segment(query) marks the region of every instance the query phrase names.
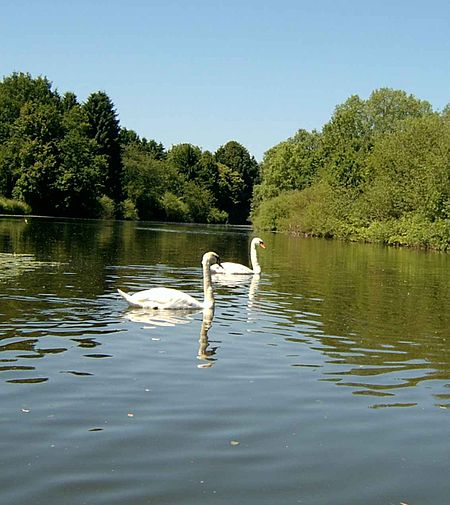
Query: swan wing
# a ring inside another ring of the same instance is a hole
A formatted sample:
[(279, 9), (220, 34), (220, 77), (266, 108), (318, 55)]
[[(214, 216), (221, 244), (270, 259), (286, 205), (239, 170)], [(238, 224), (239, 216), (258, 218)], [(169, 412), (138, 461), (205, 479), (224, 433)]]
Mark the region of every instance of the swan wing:
[(120, 294), (124, 297), (131, 306), (158, 310), (171, 309), (203, 308), (203, 304), (188, 294), (175, 289), (161, 287), (159, 288), (154, 288), (137, 292), (131, 295), (118, 290)]
[(230, 262), (221, 262), (222, 269), (216, 265), (211, 265), (211, 273), (216, 274), (241, 275), (252, 274), (255, 272), (246, 266), (241, 264)]

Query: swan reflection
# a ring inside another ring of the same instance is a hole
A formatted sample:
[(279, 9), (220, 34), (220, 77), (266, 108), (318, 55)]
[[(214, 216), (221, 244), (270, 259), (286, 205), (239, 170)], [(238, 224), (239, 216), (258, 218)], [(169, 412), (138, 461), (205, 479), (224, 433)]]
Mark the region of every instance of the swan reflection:
[(250, 280), (249, 294), (249, 298), (253, 298), (258, 288), (259, 283), (261, 278), (261, 274), (254, 274), (251, 276), (247, 275), (231, 274), (226, 274), (213, 276), (213, 282), (217, 285), (223, 287), (238, 287), (248, 285)]
[[(213, 277), (213, 282), (217, 285), (224, 287), (230, 288), (245, 288), (246, 285), (249, 285), (247, 294), (248, 298), (247, 306), (247, 310), (250, 310), (254, 308), (256, 300), (256, 296), (258, 291), (261, 278), (261, 274), (254, 274), (251, 276), (246, 275), (226, 274), (218, 275)], [(243, 290), (243, 294), (245, 293), (244, 289)]]
[(157, 327), (172, 327), (178, 325), (191, 323), (201, 311), (203, 316), (200, 330), (199, 345), (197, 355), (197, 359), (203, 362), (197, 365), (200, 368), (209, 368), (214, 364), (217, 347), (210, 347), (208, 336), (208, 331), (210, 330), (214, 316), (214, 308), (209, 308), (202, 311), (184, 310), (166, 310), (130, 309), (124, 314), (124, 318), (133, 322), (138, 323), (145, 324), (144, 329), (153, 329)]
[(171, 327), (182, 324), (187, 324), (193, 321), (195, 315), (201, 311), (185, 310), (181, 309), (173, 310), (154, 310), (142, 308), (129, 309), (124, 315), (124, 318), (137, 323), (143, 323), (147, 325), (146, 328), (150, 329), (158, 327)]
[(217, 347), (209, 347), (208, 331), (211, 327), (214, 316), (214, 308), (210, 309), (204, 309), (203, 313), (203, 317), (201, 326), (199, 342), (199, 347), (197, 355), (197, 359), (204, 361), (204, 363), (198, 365), (198, 368), (207, 368), (211, 367), (216, 359), (214, 356), (216, 353)]
[(252, 279), (249, 287), (248, 298), (249, 301), (248, 306), (250, 308), (252, 307), (255, 300), (255, 296), (258, 290), (261, 276), (258, 274), (252, 275)]

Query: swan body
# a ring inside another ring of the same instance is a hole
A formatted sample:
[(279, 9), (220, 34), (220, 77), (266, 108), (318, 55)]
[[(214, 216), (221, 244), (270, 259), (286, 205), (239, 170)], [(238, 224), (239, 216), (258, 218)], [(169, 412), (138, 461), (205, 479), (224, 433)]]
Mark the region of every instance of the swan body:
[(266, 247), (263, 240), (259, 237), (255, 237), (251, 242), (250, 249), (250, 254), (251, 268), (244, 265), (238, 263), (228, 262), (221, 262), (221, 268), (218, 268), (216, 264), (212, 266), (211, 271), (213, 274), (230, 275), (244, 275), (261, 274), (261, 268), (257, 256), (257, 245), (264, 249)]
[(148, 289), (131, 294), (126, 293), (118, 289), (119, 294), (127, 301), (130, 306), (156, 310), (193, 309), (213, 308), (214, 304), (214, 295), (211, 280), (211, 265), (220, 265), (220, 258), (215, 252), (208, 252), (203, 255), (202, 261), (203, 273), (204, 301), (200, 301), (185, 292), (172, 288), (160, 287)]

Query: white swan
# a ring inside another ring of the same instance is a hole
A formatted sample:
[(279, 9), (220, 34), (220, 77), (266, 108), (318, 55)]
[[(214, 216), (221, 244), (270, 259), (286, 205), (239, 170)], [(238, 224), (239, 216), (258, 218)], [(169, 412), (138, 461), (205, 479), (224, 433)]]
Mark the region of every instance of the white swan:
[(176, 289), (161, 287), (154, 288), (137, 292), (131, 295), (124, 292), (118, 288), (119, 294), (124, 297), (130, 306), (156, 310), (177, 309), (201, 309), (214, 307), (214, 295), (211, 280), (211, 273), (210, 269), (211, 265), (220, 265), (220, 257), (214, 252), (208, 252), (203, 255), (202, 261), (203, 273), (204, 301), (199, 301), (188, 294)]
[(214, 265), (211, 269), (212, 274), (232, 275), (237, 275), (260, 274), (262, 270), (258, 261), (256, 248), (259, 246), (265, 249), (265, 245), (263, 240), (259, 237), (255, 237), (251, 242), (250, 249), (250, 258), (252, 269), (246, 266), (238, 263), (228, 262), (224, 262), (220, 264), (222, 268), (218, 268)]

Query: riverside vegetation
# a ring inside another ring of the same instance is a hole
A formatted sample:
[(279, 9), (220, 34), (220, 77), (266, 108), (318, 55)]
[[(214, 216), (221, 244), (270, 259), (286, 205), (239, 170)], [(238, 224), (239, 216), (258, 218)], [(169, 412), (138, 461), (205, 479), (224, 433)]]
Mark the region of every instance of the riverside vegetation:
[(133, 130), (121, 127), (113, 102), (104, 91), (93, 92), (84, 103), (79, 103), (74, 92), (58, 93), (46, 77), (33, 78), (30, 74), (14, 73), (0, 81), (0, 212), (13, 214), (28, 213), (57, 216), (132, 219), (213, 223), (252, 223), (256, 229), (288, 232), (296, 234), (448, 250), (450, 241), (450, 105), (436, 112), (429, 103), (399, 90), (384, 88), (374, 91), (366, 101), (355, 95), (338, 106), (321, 131), (301, 129), (291, 137), (268, 150), (259, 164), (244, 146), (235, 141), (226, 142), (213, 153), (188, 143), (179, 144), (167, 149), (159, 142), (142, 138)]

